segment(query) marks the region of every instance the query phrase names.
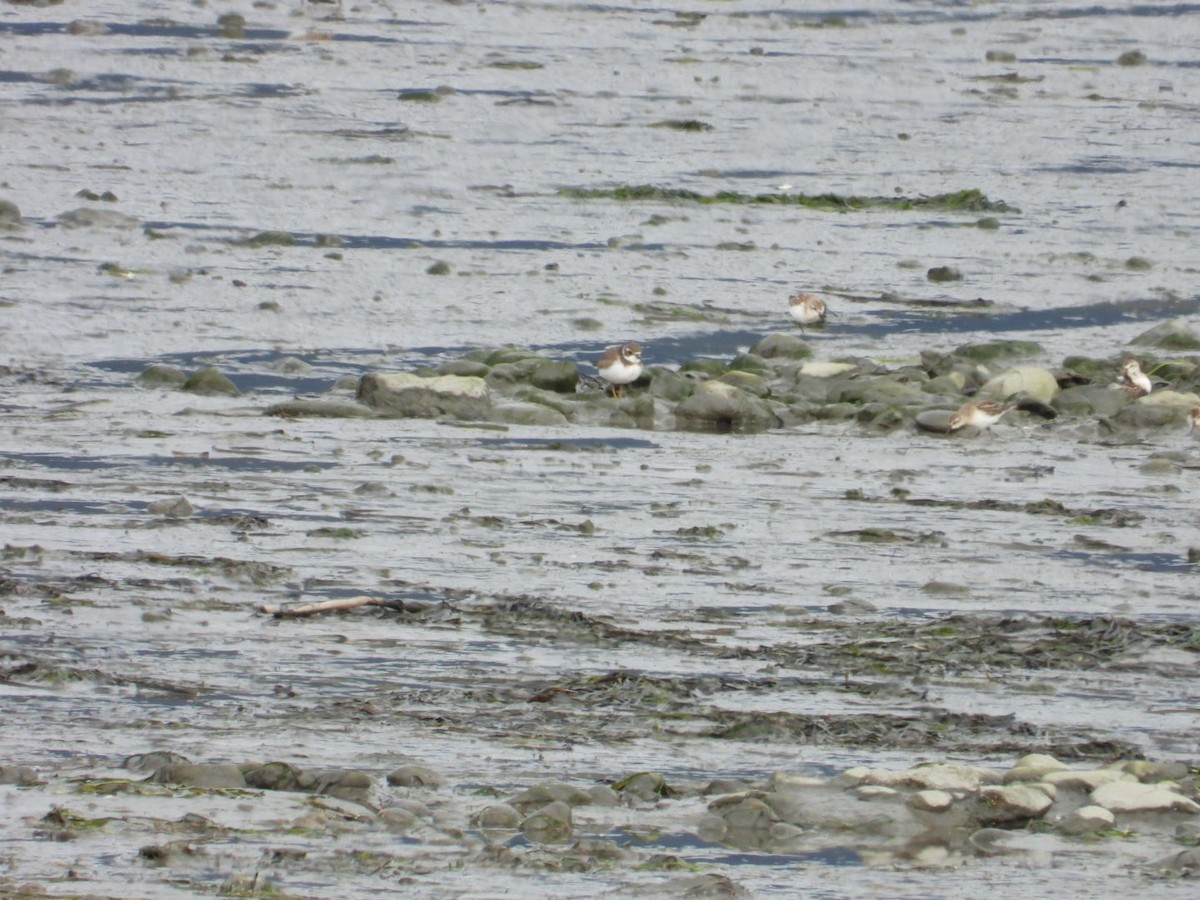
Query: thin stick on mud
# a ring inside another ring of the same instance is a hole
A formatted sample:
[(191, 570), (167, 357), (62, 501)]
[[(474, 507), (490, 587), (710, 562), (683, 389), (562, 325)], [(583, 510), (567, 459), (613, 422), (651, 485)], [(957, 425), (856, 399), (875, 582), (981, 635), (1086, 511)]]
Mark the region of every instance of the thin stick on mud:
[(289, 608), (267, 605), (260, 605), (259, 612), (280, 618), (291, 617), (303, 617), (322, 613), (348, 610), (364, 606), (403, 607), (394, 600), (366, 595), (359, 595), (351, 597), (332, 599)]

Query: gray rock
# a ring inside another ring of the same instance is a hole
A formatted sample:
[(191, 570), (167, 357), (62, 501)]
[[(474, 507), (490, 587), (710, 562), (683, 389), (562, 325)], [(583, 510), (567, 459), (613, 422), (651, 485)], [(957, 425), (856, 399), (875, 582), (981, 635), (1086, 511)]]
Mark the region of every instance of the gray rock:
[(535, 403), (514, 401), (494, 403), (489, 420), (510, 424), (544, 426), (563, 426), (569, 424), (569, 420), (562, 412), (550, 407)]
[(656, 365), (646, 370), (650, 376), (650, 385), (648, 389), (651, 395), (676, 403), (691, 395), (696, 389), (697, 381), (672, 369), (663, 369)]
[(1000, 340), (988, 342), (961, 346), (953, 351), (954, 355), (976, 362), (987, 363), (1000, 359), (1007, 359), (1034, 356), (1042, 352), (1042, 347), (1038, 344), (1033, 342), (1016, 340)]
[(979, 390), (980, 396), (1001, 400), (1005, 400), (1018, 394), (1023, 394), (1045, 403), (1050, 403), (1059, 391), (1057, 380), (1049, 370), (1038, 367), (1016, 367), (1008, 370), (987, 381)]
[(896, 380), (892, 378), (884, 377), (851, 382), (843, 390), (840, 400), (865, 404), (880, 404), (885, 406), (924, 405), (928, 399), (920, 385)]
[(792, 334), (784, 333), (773, 333), (765, 336), (750, 348), (750, 353), (765, 359), (783, 358), (788, 359), (805, 359), (812, 356), (812, 350), (803, 339)]
[(253, 764), (240, 767), (247, 786), (265, 790), (296, 791), (303, 790), (303, 771), (286, 762), (272, 762), (260, 765)]
[(277, 359), (272, 362), (270, 366), (271, 370), (277, 372), (284, 374), (305, 374), (312, 371), (312, 366), (304, 360), (297, 357), (286, 356)]
[(1090, 792), (1101, 785), (1128, 778), (1117, 769), (1083, 770), (1063, 770), (1047, 772), (1040, 780), (1063, 789)]
[(520, 363), (501, 363), (491, 367), (484, 378), (489, 386), (499, 389), (504, 389), (527, 382), (535, 366), (540, 364), (541, 360), (537, 358), (530, 358), (524, 365)]
[(961, 271), (954, 267), (950, 266), (937, 266), (928, 269), (926, 275), (927, 279), (932, 282), (938, 283), (956, 281), (961, 281), (963, 278)]
[(484, 378), (449, 375), (425, 378), (409, 373), (386, 374), (373, 373), (362, 376), (357, 395), (359, 401), (387, 415), (406, 417), (430, 418), (448, 416), (466, 420), (487, 418), (492, 407), (491, 395)]
[(531, 349), (511, 346), (497, 349), (488, 353), (483, 361), (490, 367), (506, 364), (510, 364), (532, 359), (540, 361), (546, 359)]
[(492, 804), (477, 813), (472, 817), (472, 822), (480, 828), (494, 828), (515, 829), (519, 827), (522, 821), (522, 817), (518, 810), (506, 803)]
[(620, 802), (620, 795), (608, 785), (594, 785), (589, 787), (586, 792), (594, 805), (605, 807), (616, 807)]
[(21, 214), (18, 206), (10, 201), (4, 200), (0, 200), (0, 230), (15, 230), (22, 227)]
[(1018, 759), (1017, 763), (1003, 775), (1003, 783), (1024, 782), (1036, 782), (1044, 780), (1051, 773), (1070, 771), (1068, 766), (1050, 755), (1034, 753), (1024, 755)]
[(509, 804), (526, 813), (552, 802), (562, 802), (572, 806), (591, 804), (594, 800), (591, 794), (573, 785), (560, 782), (549, 782), (532, 786), (509, 799)]
[(183, 384), (187, 379), (187, 375), (181, 370), (175, 367), (159, 363), (155, 363), (147, 367), (141, 374), (138, 379), (139, 384), (149, 387), (163, 386), (172, 387), (177, 387)]
[(444, 782), (444, 778), (429, 767), (416, 764), (407, 764), (399, 767), (388, 774), (387, 779), (388, 784), (395, 786), (412, 787), (440, 787)]
[(783, 792), (770, 792), (763, 795), (760, 799), (771, 811), (777, 820), (797, 825), (805, 825), (810, 817), (807, 812), (801, 793), (793, 791), (785, 791)]
[(194, 508), (185, 496), (177, 496), (179, 497), (165, 498), (148, 503), (147, 511), (154, 515), (159, 515), (169, 518), (186, 518), (194, 515)]
[(730, 370), (719, 377), (718, 381), (731, 385), (761, 398), (768, 396), (771, 392), (764, 378), (757, 374), (748, 371), (738, 370)]
[[(1135, 429), (1150, 428), (1160, 428), (1170, 426), (1181, 426), (1186, 420), (1187, 407), (1176, 403), (1162, 404), (1155, 403), (1147, 404), (1139, 401), (1123, 406), (1110, 420), (1119, 425)], [(1152, 395), (1148, 395), (1140, 400), (1148, 399)]]
[(779, 425), (781, 421), (770, 405), (765, 401), (731, 385), (715, 381), (708, 381), (698, 386), (694, 394), (681, 402), (673, 410), (679, 427), (686, 430), (725, 432), (755, 432), (764, 431)]
[(403, 834), (408, 832), (419, 824), (419, 819), (410, 811), (400, 806), (387, 806), (380, 810), (378, 814), (379, 821), (392, 833)]
[(1088, 805), (1075, 810), (1062, 818), (1057, 825), (1064, 834), (1077, 835), (1091, 833), (1112, 827), (1115, 823), (1115, 816), (1111, 811), (1095, 805)]
[(549, 360), (539, 364), (529, 375), (529, 382), (535, 387), (560, 393), (569, 394), (574, 393), (577, 389), (580, 379), (578, 368), (574, 362), (563, 360)]
[(1115, 813), (1177, 812), (1192, 815), (1200, 813), (1200, 804), (1165, 786), (1125, 781), (1116, 781), (1098, 787), (1090, 793), (1093, 803)]
[(438, 366), (436, 371), (440, 375), (454, 375), (472, 377), (485, 377), (490, 368), (483, 362), (463, 358), (448, 361)]
[(781, 820), (775, 811), (762, 800), (751, 797), (747, 797), (735, 805), (721, 811), (721, 815), (730, 831), (768, 833), (773, 824)]
[(1113, 416), (1123, 407), (1130, 404), (1131, 400), (1129, 395), (1108, 385), (1078, 385), (1060, 391), (1052, 401), (1053, 407), (1061, 411), (1078, 415), (1094, 414), (1105, 417)]
[(185, 762), (175, 762), (161, 767), (155, 771), (149, 780), (158, 783), (171, 783), (203, 788), (220, 789), (239, 789), (248, 787), (241, 770), (236, 764), (197, 764)]
[(711, 842), (720, 842), (725, 838), (728, 829), (724, 820), (721, 816), (714, 814), (706, 814), (700, 818), (696, 824), (696, 835), (703, 840)]
[(1050, 851), (1052, 839), (1045, 835), (989, 827), (978, 829), (969, 836), (968, 843), (981, 856), (989, 857), (1015, 855), (1043, 857)]
[(1153, 864), (1153, 868), (1160, 872), (1168, 873), (1172, 875), (1195, 878), (1200, 872), (1200, 848), (1192, 847), (1172, 855)]
[(939, 763), (929, 765), (917, 766), (900, 773), (900, 783), (905, 786), (923, 789), (957, 792), (973, 792), (979, 789), (982, 785), (995, 784), (1001, 780), (1000, 774), (990, 769), (973, 766)]
[(772, 374), (772, 366), (765, 357), (750, 352), (738, 356), (732, 360), (729, 367), (729, 371), (741, 371), (765, 377)]
[(1163, 349), (1189, 351), (1200, 349), (1200, 336), (1183, 319), (1173, 319), (1155, 326), (1134, 338), (1130, 343), (1139, 346), (1149, 346)]
[(868, 600), (856, 598), (848, 598), (831, 604), (827, 608), (830, 613), (836, 615), (868, 615), (877, 612), (877, 607)]
[(925, 410), (915, 415), (915, 424), (919, 430), (937, 433), (950, 433), (949, 422), (955, 410)]
[(704, 796), (712, 796), (747, 792), (753, 789), (752, 785), (742, 780), (727, 778), (715, 778), (699, 791)]
[(21, 786), (30, 786), (42, 783), (34, 769), (24, 766), (6, 766), (0, 765), (0, 784), (9, 784)]
[(357, 802), (363, 802), (369, 799), (374, 783), (370, 775), (356, 770), (334, 770), (310, 774), (316, 777), (311, 789), (315, 793)]
[(214, 367), (207, 367), (198, 371), (186, 379), (182, 386), (182, 390), (203, 395), (221, 395), (238, 396), (242, 393), (231, 380)]
[(428, 820), (433, 820), (433, 814), (430, 808), (424, 802), (410, 798), (401, 798), (393, 801), (388, 805), (392, 808), (398, 808), (406, 810), (419, 819)]
[(1046, 793), (1026, 784), (1013, 784), (1004, 786), (990, 786), (982, 788), (976, 795), (973, 816), (976, 822), (982, 825), (1015, 825), (1039, 818), (1052, 806), (1053, 801)]
[(1189, 408), (1200, 404), (1200, 396), (1193, 392), (1182, 392), (1165, 389), (1160, 391), (1156, 391), (1140, 398), (1136, 401), (1139, 405), (1152, 406), (1172, 406), (1184, 408)]
[(893, 788), (876, 785), (862, 785), (854, 789), (854, 794), (857, 799), (869, 802), (895, 803), (903, 799), (905, 795)]
[(938, 813), (948, 811), (954, 802), (954, 796), (947, 791), (930, 789), (915, 792), (907, 799), (907, 805), (915, 810)]
[(572, 830), (572, 815), (570, 806), (560, 801), (555, 801), (542, 807), (521, 822), (521, 831), (532, 840), (545, 843), (560, 841), (569, 837)]
[(642, 772), (626, 777), (613, 785), (615, 791), (647, 801), (654, 801), (661, 797), (670, 795), (672, 791), (662, 776), (652, 772)]
[(57, 218), (59, 224), (67, 229), (84, 228), (133, 229), (140, 227), (141, 223), (137, 218), (109, 209), (83, 207), (62, 213)]
[(966, 378), (962, 372), (952, 371), (929, 379), (922, 384), (922, 390), (926, 393), (957, 397), (961, 395), (966, 385)]
[(1186, 764), (1176, 761), (1157, 762), (1149, 760), (1129, 760), (1120, 765), (1120, 771), (1133, 776), (1144, 783), (1170, 780), (1177, 781), (1185, 779), (1189, 776), (1189, 769)]
[[(860, 369), (860, 365), (852, 362), (842, 362), (826, 360), (809, 360), (799, 365), (798, 374), (812, 378), (821, 379), (827, 379), (856, 372)], [(955, 393), (961, 390), (961, 386), (955, 388)]]

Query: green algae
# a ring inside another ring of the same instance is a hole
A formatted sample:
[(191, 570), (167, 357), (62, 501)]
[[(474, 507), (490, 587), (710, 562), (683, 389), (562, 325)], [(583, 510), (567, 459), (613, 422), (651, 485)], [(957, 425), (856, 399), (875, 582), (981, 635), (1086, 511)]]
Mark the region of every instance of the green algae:
[(650, 127), (667, 129), (692, 133), (712, 131), (714, 126), (702, 121), (693, 119), (679, 120), (670, 119), (672, 120), (662, 120), (651, 123)]
[(260, 231), (246, 240), (245, 245), (251, 247), (282, 246), (286, 247), (295, 246), (297, 242), (295, 236), (288, 232), (276, 230)]
[(612, 188), (562, 188), (558, 194), (575, 199), (609, 199), (622, 201), (691, 202), (702, 204), (745, 204), (794, 206), (827, 211), (855, 211), (872, 209), (965, 211), (976, 212), (1007, 212), (1015, 210), (1003, 201), (992, 201), (978, 189), (966, 189), (955, 192), (915, 197), (841, 195), (834, 193), (809, 194), (771, 193), (750, 194), (728, 191), (706, 194), (685, 189), (666, 188), (653, 185), (622, 185)]

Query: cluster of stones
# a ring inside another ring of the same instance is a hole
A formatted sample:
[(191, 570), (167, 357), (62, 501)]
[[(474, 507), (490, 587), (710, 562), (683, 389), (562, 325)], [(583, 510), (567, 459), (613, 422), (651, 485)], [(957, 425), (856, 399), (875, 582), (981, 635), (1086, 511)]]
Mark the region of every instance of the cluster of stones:
[[(1193, 847), (1162, 861), (1160, 870), (1184, 875), (1200, 868), (1200, 804), (1187, 767), (1179, 763), (1121, 762), (1099, 769), (1075, 770), (1047, 755), (1030, 754), (1006, 771), (950, 764), (931, 764), (900, 771), (856, 767), (830, 779), (775, 773), (763, 788), (717, 780), (701, 791), (708, 804), (693, 829), (704, 840), (781, 853), (810, 842), (815, 833), (858, 835), (851, 842), (866, 862), (885, 863), (903, 859), (926, 865), (946, 865), (967, 856), (1022, 852), (1021, 833), (1036, 828), (1049, 835), (1069, 838), (1115, 834), (1153, 822), (1175, 828), (1175, 839)], [(518, 829), (534, 841), (560, 841), (572, 836), (574, 808), (590, 804), (657, 807), (688, 796), (653, 773), (638, 773), (612, 785), (585, 789), (554, 783), (535, 786), (504, 803), (489, 805), (474, 817), (473, 824), (490, 830)]]
[[(948, 353), (924, 350), (918, 363), (890, 369), (868, 359), (814, 360), (809, 344), (793, 333), (771, 333), (732, 361), (703, 358), (687, 361), (677, 369), (650, 365), (620, 400), (609, 396), (602, 381), (577, 363), (514, 347), (474, 351), (434, 368), (402, 373), (373, 373), (340, 381), (336, 389), (353, 388), (356, 400), (295, 399), (267, 407), (269, 416), (414, 417), (544, 426), (584, 425), (669, 430), (757, 432), (820, 420), (852, 420), (872, 428), (888, 430), (917, 424), (929, 430), (945, 430), (947, 415), (969, 398), (1009, 401), (1031, 422), (1063, 417), (1094, 423), (1103, 430), (1178, 427), (1186, 421), (1188, 409), (1200, 405), (1200, 359), (1181, 352), (1200, 350), (1200, 336), (1178, 321), (1158, 325), (1133, 341), (1138, 359), (1157, 384), (1152, 393), (1136, 398), (1120, 388), (1116, 379), (1127, 352), (1106, 358), (1068, 357), (1056, 370), (1012, 362), (1042, 353), (1039, 344), (1021, 341), (998, 341), (962, 346)], [(240, 395), (234, 381), (212, 366), (189, 374), (165, 364), (152, 364), (138, 379), (146, 387), (172, 387), (197, 394)]]
[(922, 352), (919, 363), (890, 369), (867, 359), (815, 360), (808, 344), (796, 334), (770, 333), (734, 360), (694, 359), (675, 369), (650, 365), (621, 400), (608, 396), (602, 383), (572, 361), (552, 358), (518, 347), (474, 351), (432, 369), (401, 373), (369, 373), (357, 381), (356, 403), (321, 400), (296, 400), (271, 406), (266, 412), (275, 415), (371, 415), (438, 418), (547, 426), (581, 425), (629, 427), (646, 429), (755, 432), (821, 420), (851, 420), (879, 430), (927, 424), (933, 411), (955, 409), (969, 398), (1014, 402), (1027, 421), (1043, 421), (1063, 416), (1089, 421), (1108, 429), (1180, 426), (1186, 421), (1188, 409), (1200, 404), (1200, 358), (1162, 353), (1200, 349), (1200, 337), (1178, 322), (1168, 322), (1135, 339), (1142, 365), (1158, 383), (1155, 390), (1139, 399), (1118, 388), (1116, 378), (1127, 352), (1105, 359), (1070, 357), (1056, 370), (1012, 363), (1041, 353), (1039, 345), (1020, 341), (999, 341), (963, 346), (950, 353)]
[[(288, 763), (198, 764), (172, 753), (155, 752), (128, 758), (126, 768), (150, 773), (147, 781), (206, 789), (255, 789), (311, 792), (363, 805), (378, 825), (395, 833), (472, 828), (493, 844), (506, 844), (517, 832), (535, 843), (579, 846), (584, 840), (592, 851), (619, 859), (632, 851), (587, 835), (610, 832), (614, 818), (645, 814), (660, 818), (678, 803), (688, 816), (677, 825), (706, 841), (779, 853), (809, 848), (823, 836), (855, 849), (865, 862), (879, 864), (905, 861), (922, 865), (949, 865), (969, 857), (1019, 853), (1032, 848), (1028, 840), (1059, 841), (1156, 831), (1185, 848), (1153, 864), (1159, 874), (1184, 875), (1200, 872), (1200, 812), (1194, 771), (1181, 762), (1119, 761), (1100, 768), (1076, 769), (1044, 754), (1027, 754), (1007, 770), (943, 763), (923, 764), (903, 771), (855, 767), (827, 779), (776, 772), (762, 785), (717, 779), (701, 788), (675, 787), (653, 772), (636, 773), (613, 783), (583, 787), (561, 782), (543, 782), (499, 801), (459, 813), (467, 822), (446, 813), (460, 807), (441, 792), (446, 779), (425, 765), (410, 761), (387, 774), (385, 789), (369, 774), (355, 770), (303, 771)], [(11, 767), (0, 770), (4, 782), (31, 786), (42, 783), (30, 769)]]
[(368, 802), (374, 789), (374, 780), (369, 774), (355, 770), (303, 770), (286, 762), (254, 763), (193, 763), (181, 755), (169, 752), (153, 752), (126, 758), (124, 767), (133, 771), (150, 772), (147, 780), (154, 783), (184, 785), (197, 788), (234, 790), (257, 789), (315, 793), (358, 802)]

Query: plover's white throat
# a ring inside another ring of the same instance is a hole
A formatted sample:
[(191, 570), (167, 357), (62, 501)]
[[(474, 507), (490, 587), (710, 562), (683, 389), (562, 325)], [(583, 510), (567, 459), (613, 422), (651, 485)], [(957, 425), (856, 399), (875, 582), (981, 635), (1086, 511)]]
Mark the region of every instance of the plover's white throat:
[(989, 430), (1007, 412), (1014, 407), (1010, 404), (1004, 404), (990, 400), (965, 402), (949, 419), (946, 426), (949, 431), (954, 431), (966, 426), (972, 426), (981, 430)]
[(1142, 370), (1138, 361), (1131, 358), (1125, 361), (1121, 370), (1123, 389), (1134, 397), (1139, 397), (1147, 395), (1152, 391), (1153, 385), (1150, 379)]
[(827, 308), (825, 302), (815, 295), (807, 293), (798, 293), (789, 297), (789, 314), (800, 326), (803, 334), (805, 325), (824, 324), (827, 314)]
[(641, 357), (642, 348), (640, 344), (632, 342), (608, 348), (596, 363), (600, 374), (612, 387), (614, 397), (620, 397), (622, 387), (637, 380), (643, 372)]

